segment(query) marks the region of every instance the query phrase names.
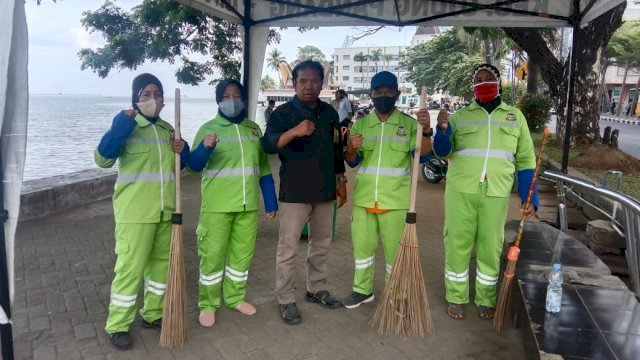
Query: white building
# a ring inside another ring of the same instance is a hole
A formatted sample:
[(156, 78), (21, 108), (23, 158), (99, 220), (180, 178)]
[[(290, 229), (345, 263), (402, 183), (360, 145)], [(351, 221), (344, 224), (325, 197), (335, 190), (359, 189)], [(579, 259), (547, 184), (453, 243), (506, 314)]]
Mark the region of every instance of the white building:
[[(390, 71), (398, 77), (399, 88), (403, 95), (399, 102), (403, 104), (408, 103), (411, 97), (417, 94), (414, 84), (407, 80), (408, 70), (400, 68), (400, 63), (407, 50), (407, 46), (368, 46), (366, 47), (343, 47), (334, 49), (333, 58), (334, 65), (333, 70), (333, 86), (351, 92), (360, 90), (364, 93), (368, 92), (372, 76), (381, 71)], [(418, 27), (411, 41), (412, 46), (416, 45), (429, 40), (440, 33), (438, 27)]]

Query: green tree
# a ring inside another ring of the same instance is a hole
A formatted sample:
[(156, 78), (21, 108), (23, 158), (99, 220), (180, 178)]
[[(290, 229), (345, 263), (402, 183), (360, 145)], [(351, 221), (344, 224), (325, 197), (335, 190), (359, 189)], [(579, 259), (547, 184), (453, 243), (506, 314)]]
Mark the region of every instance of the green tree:
[(415, 84), (416, 89), (426, 85), (430, 92), (440, 89), (447, 91), (452, 95), (470, 98), (471, 94), (471, 81), (469, 73), (470, 69), (482, 63), (483, 59), (476, 55), (471, 56), (467, 55), (467, 46), (458, 37), (455, 30), (450, 30), (429, 41), (408, 49), (401, 64), (403, 68), (409, 69), (408, 80)]
[[(613, 35), (606, 50), (606, 54), (610, 57), (612, 63), (625, 68), (624, 72), (622, 84), (625, 85), (627, 79), (628, 71), (633, 68), (637, 69), (640, 68), (640, 21), (626, 21)], [(622, 95), (616, 110), (616, 114), (620, 115), (623, 104)], [(635, 105), (638, 99), (637, 90), (634, 99), (630, 99), (630, 102), (633, 101), (631, 109), (635, 109)], [(636, 85), (636, 90), (640, 85), (640, 76)]]
[(375, 66), (375, 71), (377, 74), (378, 70), (378, 61), (381, 61), (383, 56), (383, 51), (380, 49), (376, 49), (372, 51), (370, 55), (371, 61), (373, 61)]
[(270, 89), (276, 88), (276, 84), (275, 80), (268, 75), (266, 75), (262, 78), (261, 83), (261, 90)]
[[(571, 144), (590, 144), (599, 139), (599, 107), (600, 101), (598, 87), (600, 76), (601, 62), (607, 46), (613, 34), (622, 24), (622, 15), (628, 3), (623, 2), (585, 26), (577, 28), (573, 34), (576, 53), (580, 56), (575, 68), (570, 74), (575, 81), (574, 105), (572, 115)], [(552, 103), (557, 110), (557, 124), (556, 133), (559, 138), (564, 137), (566, 119), (564, 110), (567, 104), (569, 58), (561, 60), (557, 59), (553, 51), (554, 43), (547, 38), (545, 29), (519, 28), (502, 28), (505, 32), (529, 57), (539, 64), (540, 74), (548, 87)]]
[(267, 64), (268, 68), (275, 71), (279, 71), (279, 66), (280, 62), (283, 58), (282, 54), (279, 50), (274, 48), (268, 55), (267, 60)]
[(312, 45), (307, 45), (302, 47), (298, 47), (297, 54), (298, 59), (302, 61), (307, 60), (312, 60), (317, 61), (321, 63), (326, 63), (326, 57), (324, 53), (317, 47)]
[[(178, 82), (193, 85), (197, 85), (213, 74), (218, 73), (225, 77), (240, 78), (240, 69), (243, 46), (240, 26), (211, 16), (200, 11), (171, 0), (144, 0), (130, 11), (126, 11), (107, 0), (98, 10), (84, 12), (81, 19), (82, 26), (91, 33), (99, 31), (106, 41), (106, 45), (97, 49), (81, 49), (78, 54), (83, 70), (90, 69), (103, 79), (114, 69), (135, 69), (147, 61), (164, 61), (180, 64), (176, 74)], [(280, 34), (277, 29), (271, 29), (268, 39), (270, 44), (279, 42)], [(298, 28), (302, 32), (313, 28)]]

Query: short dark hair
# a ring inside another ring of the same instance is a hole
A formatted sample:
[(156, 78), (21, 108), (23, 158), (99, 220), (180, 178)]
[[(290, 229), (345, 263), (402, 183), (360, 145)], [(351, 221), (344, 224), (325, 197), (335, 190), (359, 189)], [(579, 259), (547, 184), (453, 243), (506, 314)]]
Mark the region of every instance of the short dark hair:
[(271, 105), (275, 105), (275, 100), (272, 99), (268, 101), (268, 104)]
[(295, 83), (298, 77), (298, 72), (301, 70), (310, 69), (314, 69), (318, 71), (320, 78), (321, 81), (324, 81), (324, 70), (322, 66), (319, 62), (311, 60), (305, 60), (300, 63), (296, 66), (294, 68), (292, 72), (292, 79)]

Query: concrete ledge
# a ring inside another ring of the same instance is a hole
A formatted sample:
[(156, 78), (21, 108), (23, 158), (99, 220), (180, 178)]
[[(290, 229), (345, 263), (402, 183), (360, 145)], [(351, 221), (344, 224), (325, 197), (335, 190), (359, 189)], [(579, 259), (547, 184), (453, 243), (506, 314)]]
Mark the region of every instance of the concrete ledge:
[(113, 193), (113, 189), (117, 173), (116, 169), (90, 169), (73, 173), (41, 179), (32, 180), (24, 182), (22, 186), (20, 212), (20, 221), (36, 219), (55, 213), (65, 211), (77, 206), (86, 204), (110, 197)]

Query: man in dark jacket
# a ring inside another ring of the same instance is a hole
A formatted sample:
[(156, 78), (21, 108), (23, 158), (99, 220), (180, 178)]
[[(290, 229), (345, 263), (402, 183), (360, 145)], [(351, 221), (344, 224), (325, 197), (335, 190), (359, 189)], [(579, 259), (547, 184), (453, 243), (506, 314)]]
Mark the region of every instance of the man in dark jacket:
[(319, 100), (324, 77), (323, 68), (317, 61), (303, 61), (293, 69), (293, 83), (296, 93), (292, 100), (278, 107), (272, 114), (262, 141), (265, 151), (269, 153), (278, 153), (281, 161), (280, 172), (280, 190), (279, 195), (281, 213), (277, 259), (277, 270), (276, 289), (281, 314), (285, 323), (293, 325), (301, 322), (301, 317), (295, 302), (295, 268), (298, 243), (305, 221), (309, 220), (309, 248), (307, 258), (307, 273), (306, 300), (333, 309), (342, 305), (327, 290), (326, 261), (332, 236), (333, 202), (337, 199), (340, 208), (347, 200), (346, 184), (338, 115), (331, 105)]

